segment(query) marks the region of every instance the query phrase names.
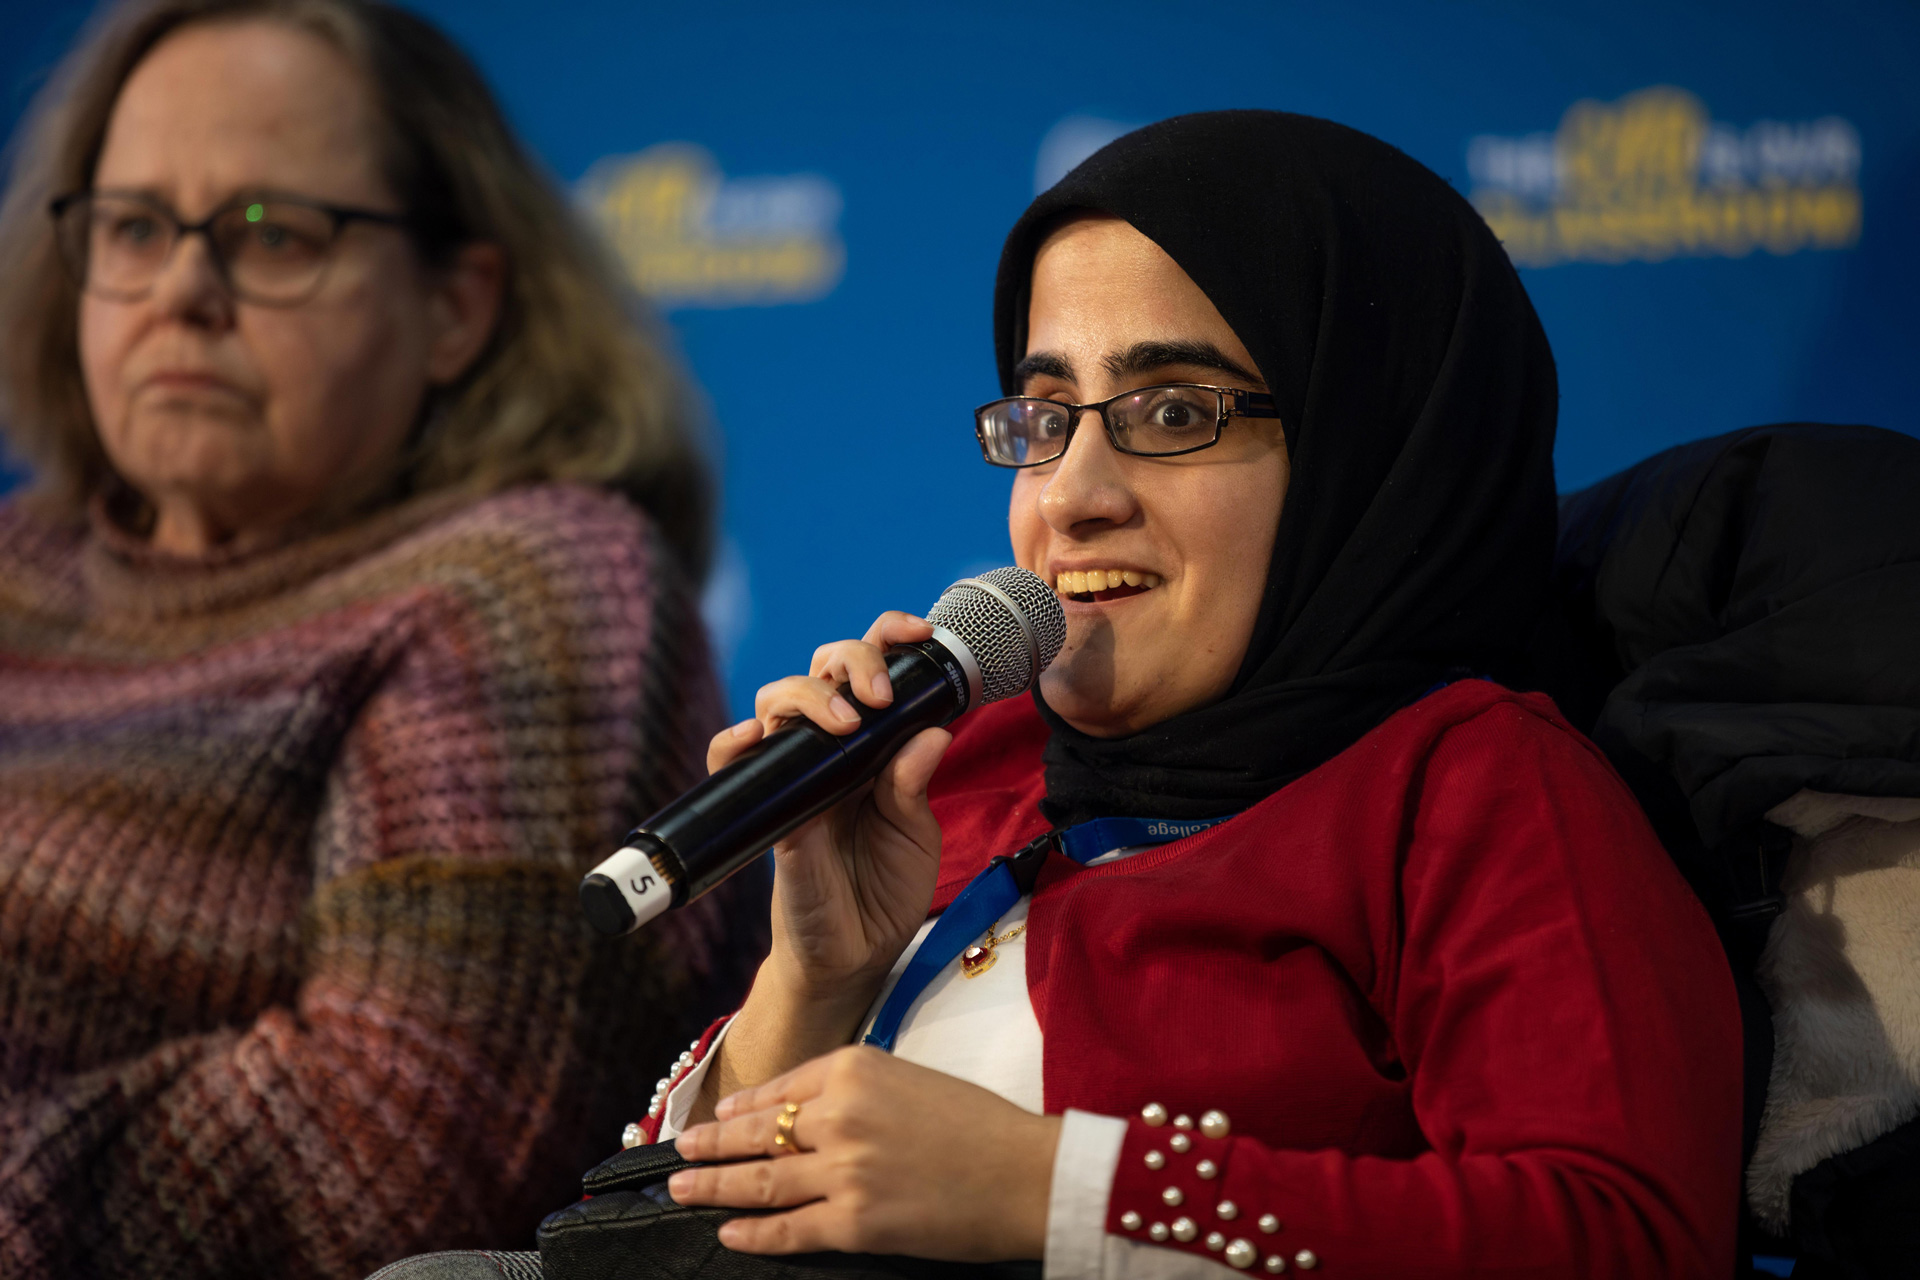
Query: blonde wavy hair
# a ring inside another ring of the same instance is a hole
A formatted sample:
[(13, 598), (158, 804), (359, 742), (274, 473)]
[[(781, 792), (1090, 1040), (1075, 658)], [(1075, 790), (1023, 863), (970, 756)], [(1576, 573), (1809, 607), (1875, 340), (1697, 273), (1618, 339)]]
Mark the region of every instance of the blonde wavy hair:
[(421, 18), (377, 0), (134, 0), (105, 14), (62, 63), (18, 133), (10, 183), (0, 207), (0, 430), (34, 472), (34, 500), (73, 515), (114, 479), (84, 393), (77, 338), (78, 291), (58, 252), (49, 201), (89, 186), (118, 93), (137, 63), (167, 35), (192, 22), (264, 19), (283, 22), (326, 39), (363, 72), (385, 125), (380, 167), (407, 212), (419, 250), (431, 265), (465, 242), (500, 244), (508, 260), (502, 315), (489, 346), (459, 381), (434, 395), (414, 444), (398, 465), (396, 492), (462, 487), (481, 493), (524, 482), (568, 479), (622, 490), (652, 515), (694, 576), (704, 574), (711, 541), (711, 483), (693, 428), (700, 419), (692, 389), (656, 340), (617, 267), (512, 133), (476, 66), (450, 40)]

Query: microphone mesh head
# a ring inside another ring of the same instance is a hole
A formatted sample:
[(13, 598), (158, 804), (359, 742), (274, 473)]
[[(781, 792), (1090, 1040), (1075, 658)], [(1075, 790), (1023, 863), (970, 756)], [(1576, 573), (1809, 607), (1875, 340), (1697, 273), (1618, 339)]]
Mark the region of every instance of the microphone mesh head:
[(981, 672), (983, 705), (1027, 691), (1059, 653), (1067, 633), (1063, 608), (1055, 592), (1037, 574), (1013, 565), (955, 583), (945, 591), (926, 616), (928, 621), (951, 631), (968, 647)]

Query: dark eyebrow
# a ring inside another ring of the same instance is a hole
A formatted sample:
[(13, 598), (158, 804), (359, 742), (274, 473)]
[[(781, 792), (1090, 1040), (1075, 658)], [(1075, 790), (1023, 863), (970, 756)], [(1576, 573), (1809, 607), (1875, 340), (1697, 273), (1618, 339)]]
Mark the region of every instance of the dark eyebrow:
[(1108, 373), (1116, 378), (1142, 375), (1169, 366), (1195, 366), (1227, 374), (1265, 390), (1267, 384), (1257, 373), (1244, 367), (1229, 357), (1215, 345), (1204, 340), (1142, 341), (1105, 357), (1101, 363)]
[(1013, 369), (1013, 382), (1016, 387), (1023, 387), (1030, 378), (1048, 376), (1071, 382), (1075, 380), (1071, 364), (1065, 357), (1054, 353), (1041, 352), (1027, 354)]
[[(1195, 339), (1139, 342), (1103, 358), (1102, 366), (1109, 375), (1120, 378), (1143, 375), (1170, 366), (1185, 366), (1209, 369), (1232, 376), (1264, 390), (1267, 384), (1257, 373), (1242, 366), (1209, 341)], [(1022, 388), (1030, 378), (1047, 376), (1070, 382), (1076, 381), (1071, 362), (1058, 353), (1039, 352), (1027, 354), (1014, 368), (1014, 384)]]

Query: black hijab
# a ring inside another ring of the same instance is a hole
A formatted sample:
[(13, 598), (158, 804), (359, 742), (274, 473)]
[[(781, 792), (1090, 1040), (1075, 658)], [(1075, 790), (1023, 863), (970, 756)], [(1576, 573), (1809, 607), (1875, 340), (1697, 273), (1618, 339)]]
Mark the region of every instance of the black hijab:
[(1075, 731), (1039, 701), (1052, 733), (1045, 755), (1048, 818), (1063, 825), (1105, 815), (1208, 817), (1242, 810), (1338, 753), (1452, 670), (1497, 675), (1514, 669), (1543, 596), (1555, 539), (1552, 449), (1557, 391), (1549, 345), (1512, 266), (1479, 215), (1439, 177), (1386, 143), (1325, 120), (1263, 110), (1180, 116), (1131, 133), (1099, 151), (1034, 201), (1006, 239), (995, 291), (995, 341), (1002, 388), (1014, 395), (1013, 369), (1024, 354), (1033, 255), (1065, 213), (1090, 209), (1122, 218), (1161, 246), (1207, 294), (1254, 358), (1280, 407), (1293, 469), (1256, 625), (1237, 677), (1225, 698), (1121, 739), (1097, 739)]

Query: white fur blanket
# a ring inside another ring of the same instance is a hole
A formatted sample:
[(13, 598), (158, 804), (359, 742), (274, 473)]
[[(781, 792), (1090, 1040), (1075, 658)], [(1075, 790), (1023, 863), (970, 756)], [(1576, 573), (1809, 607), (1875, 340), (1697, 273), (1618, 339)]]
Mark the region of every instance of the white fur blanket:
[(1797, 837), (1787, 868), (1785, 911), (1774, 923), (1756, 975), (1773, 1008), (1776, 1047), (1761, 1133), (1747, 1177), (1747, 1198), (1758, 1217), (1776, 1231), (1786, 1229), (1792, 1179), (1832, 1155), (1858, 1147), (1920, 1114), (1920, 799), (1867, 798), (1803, 791), (1768, 813), (1769, 819), (1794, 831)]

